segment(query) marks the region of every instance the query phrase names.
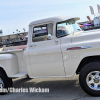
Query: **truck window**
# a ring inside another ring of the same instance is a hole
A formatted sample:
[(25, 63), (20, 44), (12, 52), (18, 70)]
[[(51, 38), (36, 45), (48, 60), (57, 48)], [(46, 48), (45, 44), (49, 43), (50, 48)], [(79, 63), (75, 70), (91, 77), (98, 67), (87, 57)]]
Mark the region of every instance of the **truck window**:
[(56, 35), (58, 38), (61, 37), (66, 36), (74, 32), (76, 32), (81, 31), (80, 27), (78, 25), (75, 21), (74, 19), (72, 19), (62, 22), (57, 23)]
[(35, 42), (44, 41), (48, 40), (47, 37), (48, 33), (49, 34), (53, 35), (53, 24), (51, 23), (49, 24), (47, 24), (39, 26), (34, 27), (33, 30), (32, 41)]

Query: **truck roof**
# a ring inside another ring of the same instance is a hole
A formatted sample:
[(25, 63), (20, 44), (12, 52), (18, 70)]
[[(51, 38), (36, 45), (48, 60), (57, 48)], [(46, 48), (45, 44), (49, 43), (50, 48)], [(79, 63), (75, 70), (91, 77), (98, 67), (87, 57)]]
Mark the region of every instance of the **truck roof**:
[(70, 19), (71, 19), (75, 18), (73, 19), (77, 20), (81, 19), (78, 17), (74, 17), (64, 16), (60, 16), (58, 17), (54, 17), (42, 19), (31, 22), (29, 25), (40, 24), (41, 23), (54, 22), (55, 23), (63, 21)]

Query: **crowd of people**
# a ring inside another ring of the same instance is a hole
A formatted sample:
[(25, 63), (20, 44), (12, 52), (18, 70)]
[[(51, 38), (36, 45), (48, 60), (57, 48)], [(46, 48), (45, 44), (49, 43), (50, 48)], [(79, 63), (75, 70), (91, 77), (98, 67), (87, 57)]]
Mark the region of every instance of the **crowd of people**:
[(12, 39), (12, 40), (7, 39), (5, 40), (1, 40), (0, 44), (0, 48), (1, 47), (5, 45), (7, 47), (12, 46), (25, 45), (27, 44), (27, 38), (23, 37), (19, 37), (21, 38)]

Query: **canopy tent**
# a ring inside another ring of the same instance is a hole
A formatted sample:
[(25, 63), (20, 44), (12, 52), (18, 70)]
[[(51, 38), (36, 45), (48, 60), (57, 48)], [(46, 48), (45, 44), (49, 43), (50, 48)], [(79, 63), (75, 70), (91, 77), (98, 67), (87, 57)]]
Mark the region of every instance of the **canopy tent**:
[(84, 25), (77, 24), (80, 26), (78, 27), (84, 27)]
[(28, 38), (28, 35), (26, 35), (25, 38)]
[(91, 24), (85, 23), (82, 25), (87, 26), (91, 26)]

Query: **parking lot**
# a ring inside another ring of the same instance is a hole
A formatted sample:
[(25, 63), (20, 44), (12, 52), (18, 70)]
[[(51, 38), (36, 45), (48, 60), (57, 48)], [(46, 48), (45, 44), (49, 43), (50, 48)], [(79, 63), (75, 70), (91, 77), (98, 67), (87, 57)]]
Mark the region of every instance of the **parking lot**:
[(20, 87), (24, 88), (35, 87), (39, 88), (37, 87), (44, 88), (49, 88), (49, 93), (11, 93), (4, 95), (0, 95), (0, 100), (100, 100), (100, 97), (92, 97), (86, 94), (81, 88), (79, 84), (78, 77), (79, 76), (75, 76), (71, 78), (48, 78), (42, 79), (44, 78), (36, 79), (29, 79), (25, 77), (26, 78), (14, 79), (13, 78), (14, 84), (14, 88), (22, 88)]

